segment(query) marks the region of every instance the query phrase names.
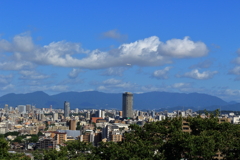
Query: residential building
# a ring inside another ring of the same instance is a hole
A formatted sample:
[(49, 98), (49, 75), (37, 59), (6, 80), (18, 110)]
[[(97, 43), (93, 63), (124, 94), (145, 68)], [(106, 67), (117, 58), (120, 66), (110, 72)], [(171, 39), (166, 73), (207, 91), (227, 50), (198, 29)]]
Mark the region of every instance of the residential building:
[(37, 148), (42, 149), (52, 149), (56, 148), (56, 144), (57, 144), (55, 139), (51, 138), (42, 138), (42, 140), (41, 138), (37, 144)]
[(76, 120), (70, 120), (69, 130), (76, 130)]

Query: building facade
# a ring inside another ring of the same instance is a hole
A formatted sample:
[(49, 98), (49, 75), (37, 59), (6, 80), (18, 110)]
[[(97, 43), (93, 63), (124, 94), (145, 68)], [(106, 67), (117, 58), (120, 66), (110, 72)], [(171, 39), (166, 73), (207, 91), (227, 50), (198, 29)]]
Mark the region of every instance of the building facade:
[(77, 124), (76, 120), (70, 120), (69, 130), (76, 130), (76, 122)]
[(64, 116), (65, 120), (67, 116), (68, 118), (70, 114), (70, 103), (66, 101), (64, 103)]
[(123, 117), (124, 118), (132, 118), (133, 116), (133, 94), (129, 92), (124, 92), (126, 93), (123, 93), (122, 105)]

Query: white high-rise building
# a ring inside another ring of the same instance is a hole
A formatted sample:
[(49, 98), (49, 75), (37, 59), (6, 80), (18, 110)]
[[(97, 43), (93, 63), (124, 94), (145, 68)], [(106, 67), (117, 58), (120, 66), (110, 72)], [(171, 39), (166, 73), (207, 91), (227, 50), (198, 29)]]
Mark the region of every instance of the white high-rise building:
[(78, 113), (79, 111), (79, 109), (77, 108), (75, 108), (75, 113)]
[(53, 119), (54, 121), (58, 120), (58, 113), (54, 113), (53, 115)]
[(67, 116), (68, 118), (70, 114), (70, 103), (66, 101), (64, 103), (64, 116), (65, 120)]
[(98, 111), (94, 113), (96, 114), (95, 117), (102, 117), (102, 111), (101, 110), (98, 110)]
[(26, 113), (26, 105), (18, 105), (18, 109), (19, 113)]
[(5, 104), (4, 110), (7, 112), (8, 110), (9, 112), (8, 104)]
[(102, 111), (101, 114), (101, 116), (104, 120), (105, 118), (105, 111)]

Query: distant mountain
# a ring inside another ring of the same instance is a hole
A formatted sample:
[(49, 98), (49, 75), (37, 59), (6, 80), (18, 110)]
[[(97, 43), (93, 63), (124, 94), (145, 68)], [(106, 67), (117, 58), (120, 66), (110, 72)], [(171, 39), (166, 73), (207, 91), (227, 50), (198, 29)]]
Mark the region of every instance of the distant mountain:
[[(15, 106), (23, 104), (32, 104), (39, 108), (48, 108), (51, 104), (55, 108), (63, 108), (64, 101), (69, 101), (70, 103), (71, 109), (77, 108), (81, 108), (112, 109), (121, 109), (122, 105), (122, 93), (104, 93), (96, 91), (76, 92), (66, 92), (54, 95), (49, 95), (41, 91), (31, 93), (23, 94), (16, 94), (12, 93), (0, 97), (0, 107), (4, 107), (4, 104), (9, 104), (9, 106)], [(215, 96), (207, 95), (208, 94), (192, 93), (187, 94), (185, 93), (181, 93), (159, 92), (147, 92), (149, 93), (134, 94), (134, 109), (142, 109), (149, 110), (156, 109), (154, 110), (175, 109), (186, 109), (190, 108), (194, 109), (215, 108), (219, 108), (219, 106), (227, 106), (232, 108), (236, 107), (237, 109), (240, 104), (230, 104)]]
[(232, 101), (228, 102), (228, 104), (235, 104), (239, 103), (235, 101)]

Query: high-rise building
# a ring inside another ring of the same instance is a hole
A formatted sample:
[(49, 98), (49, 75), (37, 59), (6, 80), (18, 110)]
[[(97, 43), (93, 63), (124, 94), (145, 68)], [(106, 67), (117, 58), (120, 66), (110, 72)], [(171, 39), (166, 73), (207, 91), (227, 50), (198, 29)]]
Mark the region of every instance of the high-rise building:
[(18, 109), (19, 113), (26, 113), (26, 105), (18, 105)]
[(4, 110), (7, 112), (9, 109), (8, 108), (8, 104), (5, 104)]
[(77, 108), (75, 108), (75, 113), (78, 113), (79, 111), (79, 109)]
[(70, 103), (66, 101), (64, 103), (64, 117), (66, 120), (66, 117), (69, 117), (70, 111)]
[(133, 116), (133, 94), (130, 92), (126, 92), (124, 93), (123, 94), (122, 104), (123, 118), (132, 118)]
[(122, 111), (119, 111), (119, 116), (122, 117)]
[(156, 113), (155, 112), (153, 109), (151, 112), (151, 116), (154, 118)]
[(102, 112), (103, 111), (99, 110), (95, 112), (95, 117), (102, 117), (102, 114), (101, 116)]
[(31, 105), (29, 104), (27, 104), (26, 107), (26, 112), (28, 112), (29, 113), (31, 109)]
[(70, 120), (69, 130), (76, 130), (76, 120)]
[(58, 120), (58, 113), (53, 113), (53, 119), (54, 121)]
[(105, 111), (102, 111), (101, 116), (104, 120), (105, 118)]
[(86, 119), (89, 120), (90, 120), (91, 116), (90, 112), (88, 110), (86, 113)]

